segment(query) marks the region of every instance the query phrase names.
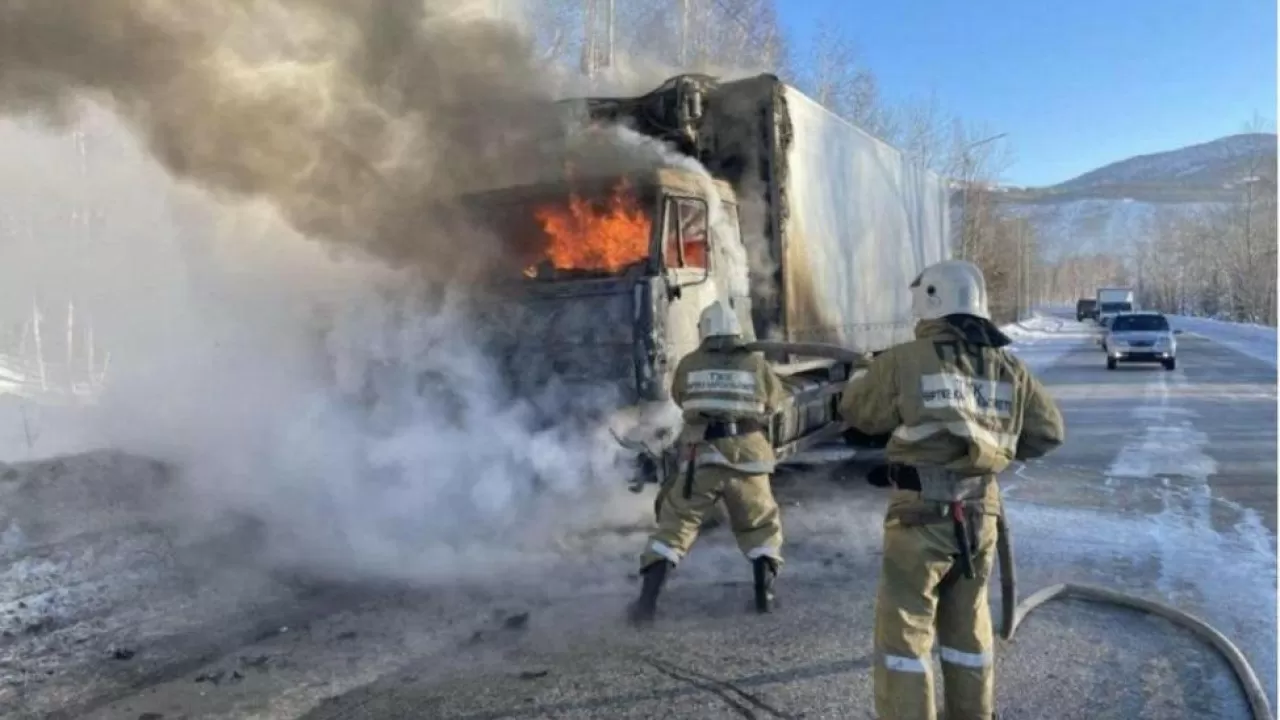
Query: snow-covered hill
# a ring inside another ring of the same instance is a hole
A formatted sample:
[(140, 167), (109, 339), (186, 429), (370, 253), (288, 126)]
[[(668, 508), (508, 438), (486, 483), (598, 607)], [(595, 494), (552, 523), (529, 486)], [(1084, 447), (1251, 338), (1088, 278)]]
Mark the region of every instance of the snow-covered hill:
[(1196, 209), (1235, 199), (1243, 182), (1257, 176), (1276, 177), (1277, 135), (1252, 133), (1232, 136), (1167, 152), (1138, 156), (1111, 164), (1048, 188), (1008, 188), (998, 196), (1015, 214), (1029, 219), (1035, 227), (1041, 244), (1048, 259), (1079, 253), (1124, 253), (1162, 207)]
[(1245, 178), (1260, 174), (1268, 161), (1274, 173), (1277, 144), (1277, 135), (1253, 133), (1230, 136), (1209, 142), (1166, 152), (1137, 156), (1108, 165), (1057, 185), (1052, 189), (1062, 192), (1116, 192), (1141, 194), (1147, 189), (1155, 200), (1162, 192), (1185, 190), (1208, 192), (1232, 188)]

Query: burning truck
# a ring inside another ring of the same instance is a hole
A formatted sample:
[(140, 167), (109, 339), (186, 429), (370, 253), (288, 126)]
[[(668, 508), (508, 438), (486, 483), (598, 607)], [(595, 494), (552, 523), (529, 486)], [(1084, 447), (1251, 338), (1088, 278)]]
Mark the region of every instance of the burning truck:
[[(676, 467), (667, 441), (679, 416), (669, 398), (671, 376), (680, 358), (698, 345), (697, 318), (717, 297), (731, 302), (746, 331), (789, 383), (796, 403), (774, 419), (770, 435), (781, 459), (841, 437), (836, 407), (855, 354), (876, 353), (913, 336), (907, 287), (924, 266), (948, 258), (948, 197), (942, 179), (769, 74), (731, 81), (686, 73), (639, 97), (573, 99), (560, 104), (580, 127), (623, 126), (665, 149), (669, 159), (656, 167), (625, 170), (575, 167), (563, 180), (491, 189), (468, 196), (465, 203), (515, 247), (528, 248), (510, 282), (502, 314), (506, 327), (498, 354), (519, 370), (511, 375), (530, 389), (548, 380), (612, 386), (625, 411), (611, 418), (621, 442), (637, 452), (637, 483), (658, 482)], [(845, 434), (844, 441), (859, 447), (882, 447), (887, 439)]]

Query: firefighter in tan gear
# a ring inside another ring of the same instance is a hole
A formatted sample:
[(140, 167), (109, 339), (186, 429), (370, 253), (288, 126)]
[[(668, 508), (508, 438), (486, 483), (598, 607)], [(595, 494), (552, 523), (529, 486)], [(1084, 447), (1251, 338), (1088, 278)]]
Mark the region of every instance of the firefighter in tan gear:
[(744, 349), (739, 321), (730, 305), (718, 300), (703, 311), (699, 320), (700, 347), (680, 360), (673, 377), (672, 398), (683, 411), (684, 425), (678, 441), (682, 450), (681, 473), (669, 479), (660, 492), (657, 531), (651, 536), (641, 559), (643, 586), (640, 597), (630, 608), (630, 619), (637, 624), (650, 622), (655, 615), (657, 598), (667, 576), (694, 544), (702, 521), (721, 496), (725, 500), (732, 530), (740, 548), (753, 565), (756, 610), (769, 612), (773, 581), (782, 562), (780, 511), (771, 491), (770, 478), (776, 461), (767, 429), (768, 420), (788, 399), (783, 383), (761, 354)]
[(886, 450), (888, 463), (873, 470), (867, 479), (875, 485), (893, 488), (885, 521), (882, 573), (876, 602), (874, 688), (876, 714), (879, 720), (935, 720), (932, 652), (936, 631), (943, 678), (946, 720), (988, 720), (994, 717), (993, 633), (988, 604), (988, 582), (993, 570), (997, 515), (1003, 511), (996, 476), (1013, 461), (1043, 456), (1064, 443), (1064, 422), (1051, 396), (1019, 360), (1003, 348), (1011, 342), (989, 319), (984, 278), (976, 265), (951, 260), (927, 267), (911, 285), (916, 340), (886, 350), (850, 380), (839, 406), (846, 424), (867, 435), (891, 434)]

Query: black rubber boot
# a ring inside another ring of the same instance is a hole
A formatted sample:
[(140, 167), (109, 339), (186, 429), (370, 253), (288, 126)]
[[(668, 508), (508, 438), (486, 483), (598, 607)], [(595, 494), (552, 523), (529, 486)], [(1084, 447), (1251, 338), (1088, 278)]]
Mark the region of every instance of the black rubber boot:
[(653, 622), (656, 612), (656, 602), (662, 588), (665, 583), (668, 571), (675, 566), (670, 561), (662, 560), (650, 564), (641, 571), (643, 578), (643, 583), (640, 597), (632, 603), (629, 609), (629, 619), (632, 625), (646, 625)]
[(771, 557), (761, 557), (753, 560), (755, 606), (758, 613), (768, 613), (772, 611), (774, 597), (773, 584), (777, 574), (777, 564)]

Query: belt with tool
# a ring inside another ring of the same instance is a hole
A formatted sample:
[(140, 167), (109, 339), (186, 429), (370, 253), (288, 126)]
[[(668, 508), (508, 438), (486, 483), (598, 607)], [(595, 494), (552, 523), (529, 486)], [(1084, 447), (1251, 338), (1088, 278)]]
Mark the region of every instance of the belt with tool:
[[(753, 419), (740, 419), (730, 421), (718, 420), (710, 421), (705, 427), (703, 439), (707, 441), (747, 435), (764, 431), (765, 425), (760, 421)], [(683, 485), (682, 495), (686, 500), (691, 498), (696, 462), (696, 445), (690, 449), (689, 458)]]
[[(953, 525), (956, 541), (959, 551), (960, 568), (966, 579), (973, 579), (975, 575), (973, 560), (973, 555), (977, 547), (977, 519), (979, 515), (979, 501), (967, 500), (960, 500), (947, 503), (944, 514), (922, 511), (898, 511), (894, 514), (906, 525), (918, 525), (950, 521)], [(887, 466), (888, 481), (900, 489), (919, 492), (921, 488), (918, 470), (910, 465), (891, 464)]]

